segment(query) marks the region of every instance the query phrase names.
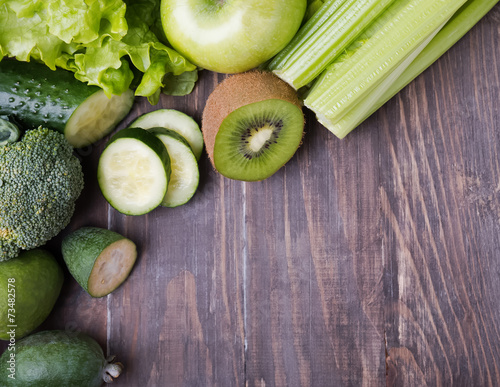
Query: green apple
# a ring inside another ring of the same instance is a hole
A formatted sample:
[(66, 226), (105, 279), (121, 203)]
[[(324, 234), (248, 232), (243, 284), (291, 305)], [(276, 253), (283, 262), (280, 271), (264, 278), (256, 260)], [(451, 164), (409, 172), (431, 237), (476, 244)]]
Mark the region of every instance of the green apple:
[(161, 0), (161, 17), (164, 30), (171, 45), (179, 52), (199, 67), (222, 73), (236, 73), (246, 71), (258, 66), (271, 58), (286, 46), (299, 29), (307, 7), (307, 0)]

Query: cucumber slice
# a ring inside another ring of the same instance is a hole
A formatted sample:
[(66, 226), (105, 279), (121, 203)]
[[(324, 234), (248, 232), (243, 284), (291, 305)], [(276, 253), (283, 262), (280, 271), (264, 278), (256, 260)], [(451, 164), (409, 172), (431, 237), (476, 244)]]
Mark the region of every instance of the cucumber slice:
[(63, 258), (70, 272), (77, 282), (93, 297), (97, 298), (106, 296), (119, 287), (127, 278), (137, 258), (137, 251), (136, 246), (133, 242), (119, 234), (110, 230), (93, 227), (83, 227), (68, 235), (62, 242), (62, 250)]
[(178, 133), (168, 129), (162, 128), (152, 128), (147, 130), (154, 134), (163, 142), (170, 156), (171, 166), (172, 171), (166, 196), (162, 202), (162, 206), (169, 207), (176, 207), (185, 204), (192, 198), (196, 191), (199, 183), (199, 170), (197, 161), (188, 142)]
[(100, 90), (93, 94), (81, 103), (77, 109), (75, 109), (65, 126), (64, 133), (66, 138), (73, 147), (80, 148), (87, 146), (99, 140), (111, 132), (115, 127), (130, 111), (134, 101), (134, 92), (130, 89), (118, 96), (114, 95), (109, 99), (104, 92)]
[(128, 215), (140, 215), (148, 213), (161, 204), (166, 194), (171, 173), (170, 160), (168, 153), (162, 142), (153, 134), (139, 128), (126, 128), (114, 135), (101, 155), (98, 166), (98, 183), (103, 194), (109, 204), (122, 213)]
[(19, 139), (20, 135), (20, 131), (18, 127), (10, 122), (0, 118), (0, 146), (4, 146), (11, 143), (15, 142)]
[(203, 136), (199, 126), (193, 118), (179, 111), (171, 109), (161, 109), (144, 114), (135, 120), (129, 127), (139, 127), (145, 129), (157, 127), (161, 127), (175, 131), (185, 138), (190, 145), (197, 160), (199, 160), (201, 156), (204, 144), (203, 140)]
[(63, 132), (71, 145), (77, 148), (87, 146), (108, 134), (128, 113), (133, 105), (134, 97), (133, 93), (130, 89), (118, 96), (114, 95), (110, 98), (105, 95), (102, 89), (96, 86), (90, 86), (77, 80), (71, 72), (61, 69), (53, 71), (46, 66), (36, 62), (22, 62), (14, 60), (1, 60), (0, 65), (0, 115), (5, 115), (13, 117), (26, 129), (32, 129), (42, 126)]

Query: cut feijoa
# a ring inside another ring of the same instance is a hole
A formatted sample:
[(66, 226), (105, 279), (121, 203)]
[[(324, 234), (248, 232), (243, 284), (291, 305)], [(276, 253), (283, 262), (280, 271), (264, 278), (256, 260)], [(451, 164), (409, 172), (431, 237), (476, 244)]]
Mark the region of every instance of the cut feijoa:
[(16, 258), (0, 263), (0, 339), (7, 340), (25, 336), (37, 328), (48, 316), (52, 310), (60, 293), (64, 279), (62, 270), (53, 256), (45, 250), (36, 249), (34, 250), (24, 251)]
[(153, 134), (141, 128), (126, 128), (114, 135), (101, 155), (98, 167), (98, 181), (101, 191), (108, 202), (121, 213), (128, 215), (140, 215), (148, 213), (160, 205), (167, 192), (171, 171), (169, 155), (163, 143)]
[(106, 359), (100, 346), (94, 339), (80, 332), (53, 330), (55, 331), (43, 331), (29, 336), (15, 343), (15, 357), (12, 363), (12, 351), (6, 350), (0, 359), (2, 366), (0, 370), (0, 386), (22, 387), (101, 387), (103, 382), (110, 383), (119, 376), (123, 369), (121, 363), (113, 363), (114, 356)]
[(83, 227), (68, 235), (62, 242), (62, 252), (64, 260), (70, 272), (77, 282), (93, 297), (99, 298), (108, 295), (121, 285), (127, 278), (137, 258), (137, 251), (136, 246), (132, 241), (117, 233), (110, 230), (94, 227)]
[(161, 109), (144, 114), (135, 120), (129, 127), (139, 127), (145, 129), (157, 127), (161, 127), (175, 131), (185, 138), (190, 145), (197, 160), (199, 160), (201, 156), (204, 144), (203, 140), (203, 136), (199, 126), (193, 118), (186, 114), (173, 109)]
[(168, 129), (162, 128), (152, 128), (147, 130), (158, 137), (164, 144), (170, 156), (171, 166), (172, 171), (167, 192), (162, 202), (162, 206), (169, 207), (176, 207), (184, 204), (192, 198), (196, 191), (199, 181), (199, 170), (197, 161), (188, 142), (178, 133)]

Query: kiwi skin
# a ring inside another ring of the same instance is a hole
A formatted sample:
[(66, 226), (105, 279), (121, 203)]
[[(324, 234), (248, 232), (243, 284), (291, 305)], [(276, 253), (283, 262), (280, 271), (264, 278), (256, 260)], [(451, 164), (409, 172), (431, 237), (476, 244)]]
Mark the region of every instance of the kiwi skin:
[(229, 77), (219, 84), (211, 94), (208, 99), (203, 112), (202, 121), (202, 130), (205, 144), (208, 155), (212, 164), (215, 168), (213, 153), (216, 136), (221, 125), (225, 118), (235, 110), (243, 106), (257, 102), (272, 99), (280, 99), (292, 103), (302, 111), (302, 104), (297, 95), (297, 92), (285, 82), (269, 72), (255, 70), (249, 72), (237, 74)]

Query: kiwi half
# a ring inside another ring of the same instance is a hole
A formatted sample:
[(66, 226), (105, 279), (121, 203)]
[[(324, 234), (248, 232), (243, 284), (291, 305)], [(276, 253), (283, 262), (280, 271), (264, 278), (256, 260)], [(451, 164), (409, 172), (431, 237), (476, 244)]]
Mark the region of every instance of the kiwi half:
[(301, 103), (294, 89), (271, 73), (258, 71), (254, 71), (231, 76), (218, 85), (208, 99), (203, 113), (202, 130), (208, 154), (213, 165), (222, 175), (237, 180), (256, 181), (268, 178), (281, 168), (295, 153), (302, 141), (304, 126), (304, 119)]

